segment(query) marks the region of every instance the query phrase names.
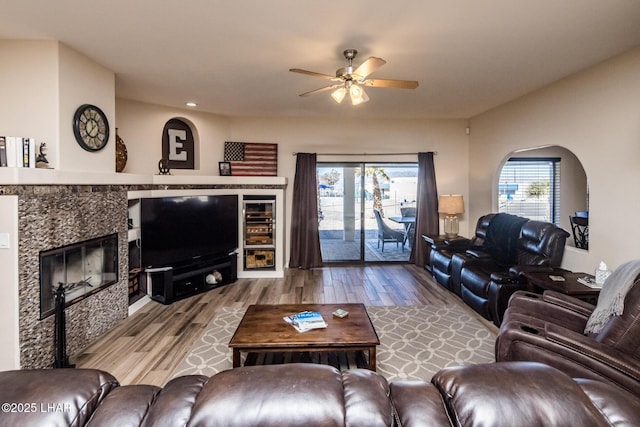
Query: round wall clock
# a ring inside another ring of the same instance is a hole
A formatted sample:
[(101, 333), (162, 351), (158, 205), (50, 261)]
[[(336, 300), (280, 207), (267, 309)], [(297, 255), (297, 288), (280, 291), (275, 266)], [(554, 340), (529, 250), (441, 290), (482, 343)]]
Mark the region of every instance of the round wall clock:
[(82, 148), (88, 151), (98, 151), (106, 146), (109, 136), (109, 124), (105, 113), (99, 108), (93, 105), (87, 104), (79, 106), (74, 115), (73, 122), (73, 127), (74, 135), (77, 141)]

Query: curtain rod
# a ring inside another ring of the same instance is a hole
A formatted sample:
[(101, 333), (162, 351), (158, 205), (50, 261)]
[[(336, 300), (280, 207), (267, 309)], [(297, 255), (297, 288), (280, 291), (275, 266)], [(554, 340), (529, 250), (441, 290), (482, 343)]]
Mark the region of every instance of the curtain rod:
[[(396, 155), (396, 156), (400, 155), (404, 156), (407, 155), (417, 155), (417, 152), (405, 153), (400, 153), (396, 152), (392, 153), (368, 153), (315, 153), (319, 156), (380, 156), (378, 155), (387, 156)], [(299, 153), (296, 152), (292, 152), (292, 155), (295, 156)], [(438, 154), (437, 152), (433, 152), (434, 156)]]

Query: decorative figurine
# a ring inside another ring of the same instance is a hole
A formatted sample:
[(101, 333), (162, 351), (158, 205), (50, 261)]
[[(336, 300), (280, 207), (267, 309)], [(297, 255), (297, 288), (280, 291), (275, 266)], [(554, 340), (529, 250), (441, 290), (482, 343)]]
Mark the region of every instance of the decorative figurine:
[(118, 133), (118, 128), (116, 128), (116, 172), (122, 172), (126, 165), (128, 159), (128, 155), (126, 146), (121, 138)]
[(46, 155), (47, 148), (46, 143), (45, 144), (44, 142), (40, 144), (39, 149), (39, 154), (37, 155), (36, 162), (36, 167), (39, 168), (49, 168), (49, 164)]
[(169, 175), (170, 173), (170, 171), (168, 163), (169, 163), (168, 160), (163, 158), (163, 159), (160, 160), (158, 164), (159, 172), (160, 175)]

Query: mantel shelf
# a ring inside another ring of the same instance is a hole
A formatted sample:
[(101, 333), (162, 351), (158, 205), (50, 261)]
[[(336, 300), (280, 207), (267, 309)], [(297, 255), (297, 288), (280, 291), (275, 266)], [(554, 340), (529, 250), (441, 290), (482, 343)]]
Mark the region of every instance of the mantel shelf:
[(147, 185), (248, 185), (287, 185), (287, 177), (257, 177), (223, 176), (189, 175), (154, 175), (119, 173), (101, 173), (82, 171), (62, 171), (50, 169), (14, 168), (2, 167), (0, 171), (0, 185)]

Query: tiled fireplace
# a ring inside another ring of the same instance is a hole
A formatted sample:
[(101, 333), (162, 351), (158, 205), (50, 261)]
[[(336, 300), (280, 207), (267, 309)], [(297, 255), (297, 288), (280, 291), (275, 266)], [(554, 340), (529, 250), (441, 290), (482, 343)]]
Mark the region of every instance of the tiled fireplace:
[(55, 313), (56, 306), (56, 295), (60, 289), (64, 290), (66, 308), (118, 282), (118, 237), (117, 232), (109, 235), (79, 242), (53, 249), (40, 252), (39, 274), (40, 278), (40, 318), (43, 319)]
[(66, 308), (67, 350), (69, 355), (75, 354), (86, 347), (99, 336), (115, 326), (117, 322), (127, 317), (128, 303), (127, 190), (124, 186), (111, 185), (89, 186), (67, 186), (59, 185), (29, 186), (25, 185), (12, 188), (18, 194), (19, 232), (19, 322), (20, 360), (21, 368), (34, 368), (51, 367), (54, 359), (54, 315), (41, 316), (39, 259), (41, 253), (81, 242), (115, 234), (117, 238), (117, 282), (98, 289)]
[[(54, 362), (54, 325), (55, 315), (41, 314), (40, 295), (41, 278), (39, 262), (41, 254), (55, 252), (80, 242), (93, 242), (98, 239), (115, 234), (117, 238), (117, 280), (113, 284), (103, 276), (103, 282), (97, 283), (97, 290), (90, 290), (80, 298), (70, 297), (78, 300), (66, 307), (66, 350), (72, 364), (78, 361), (73, 358), (128, 316), (129, 306), (128, 286), (129, 270), (128, 218), (129, 214), (129, 196), (169, 191), (175, 193), (199, 191), (253, 192), (283, 193), (286, 187), (286, 179), (274, 178), (258, 184), (243, 177), (220, 177), (216, 183), (211, 177), (176, 177), (153, 176), (149, 180), (132, 178), (133, 182), (125, 184), (74, 185), (52, 184), (0, 184), (0, 196), (10, 196), (4, 205), (12, 210), (10, 224), (17, 232), (17, 244), (12, 245), (10, 254), (7, 258), (11, 259), (11, 279), (8, 286), (17, 286), (11, 290), (14, 298), (17, 289), (18, 306), (17, 325), (9, 326), (9, 331), (17, 332), (16, 343), (6, 339), (9, 346), (4, 353), (14, 357), (13, 345), (19, 353), (19, 368), (50, 368)], [(68, 284), (94, 277), (94, 273), (74, 272), (65, 279)], [(15, 320), (10, 312), (4, 319)], [(60, 173), (63, 182), (67, 175)], [(84, 249), (92, 257), (93, 251)], [(284, 204), (278, 210), (284, 212)], [(28, 179), (32, 174), (23, 174)], [(280, 242), (285, 236), (280, 233)], [(278, 199), (283, 203), (284, 197)]]

